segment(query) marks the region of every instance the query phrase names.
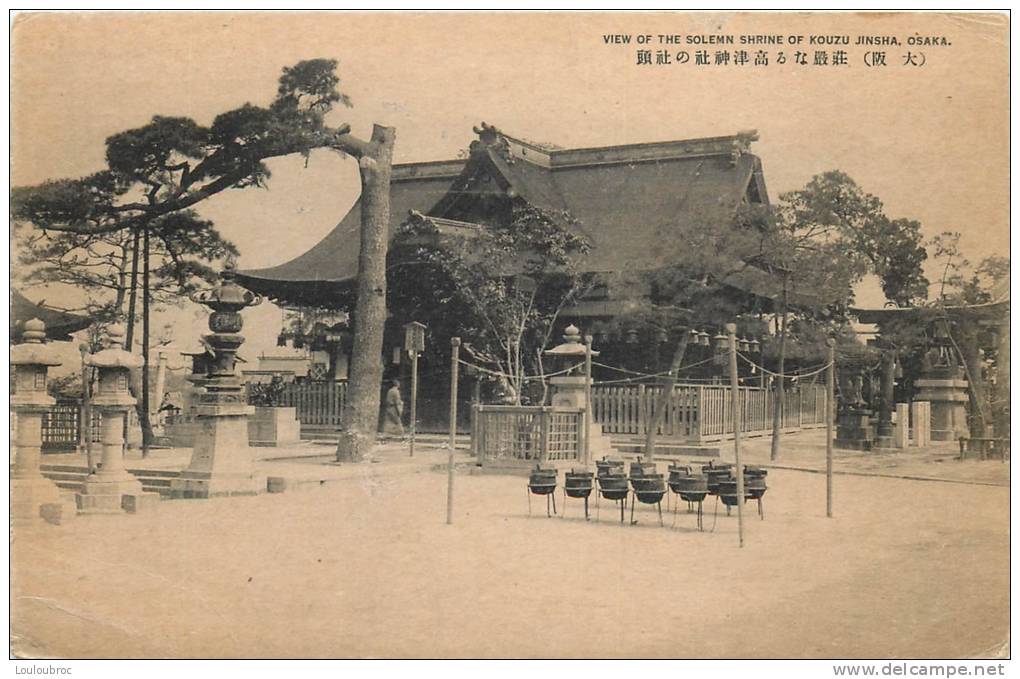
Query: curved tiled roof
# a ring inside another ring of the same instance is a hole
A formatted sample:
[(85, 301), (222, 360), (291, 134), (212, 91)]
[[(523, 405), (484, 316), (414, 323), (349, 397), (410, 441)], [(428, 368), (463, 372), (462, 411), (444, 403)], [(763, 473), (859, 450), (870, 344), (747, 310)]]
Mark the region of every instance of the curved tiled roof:
[(70, 334), (88, 328), (93, 322), (93, 318), (58, 310), (32, 302), (17, 290), (12, 288), (10, 296), (10, 339), (19, 342), (24, 327), (24, 323), (34, 318), (42, 320), (45, 324), (46, 338), (52, 340), (69, 341), (73, 339)]
[[(754, 133), (691, 140), (579, 149), (550, 150), (505, 135), (483, 124), (468, 160), (396, 165), (391, 183), (390, 239), (412, 209), (439, 218), (463, 219), (456, 207), (480, 192), (478, 177), (495, 182), (488, 189), (519, 196), (542, 209), (569, 211), (592, 246), (581, 267), (590, 271), (614, 271), (657, 268), (668, 264), (669, 249), (661, 244), (692, 227), (710, 228), (728, 219), (743, 200), (768, 201), (759, 159), (749, 152), (749, 143), (757, 138)], [(327, 305), (348, 290), (357, 276), (361, 202), (357, 202), (334, 230), (306, 253), (277, 267), (238, 272), (238, 281), (252, 290), (289, 303)]]

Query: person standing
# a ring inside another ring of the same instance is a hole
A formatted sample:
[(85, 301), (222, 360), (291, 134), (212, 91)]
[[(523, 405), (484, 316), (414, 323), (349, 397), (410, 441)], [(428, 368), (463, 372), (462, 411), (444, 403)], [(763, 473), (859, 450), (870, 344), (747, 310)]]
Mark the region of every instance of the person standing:
[(402, 421), (403, 413), (403, 401), (401, 395), (399, 380), (391, 380), (391, 385), (386, 395), (383, 423), (383, 433), (387, 435), (404, 436), (404, 429)]

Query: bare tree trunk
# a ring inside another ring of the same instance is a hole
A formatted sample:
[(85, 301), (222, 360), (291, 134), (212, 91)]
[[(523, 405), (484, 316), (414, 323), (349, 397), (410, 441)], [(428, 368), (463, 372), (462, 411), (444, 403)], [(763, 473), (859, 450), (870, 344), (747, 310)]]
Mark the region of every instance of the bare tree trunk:
[(126, 298), (128, 285), (128, 275), (129, 247), (126, 242), (121, 242), (121, 248), (120, 261), (118, 266), (117, 281), (117, 286), (115, 302), (115, 309), (118, 317), (122, 316), (124, 309), (123, 309)]
[(668, 374), (662, 380), (662, 392), (657, 402), (653, 420), (647, 425), (644, 457), (644, 461), (649, 462), (653, 461), (656, 434), (663, 421), (666, 410), (669, 404), (673, 389), (678, 380), (678, 374), (685, 355), (690, 338), (690, 332), (685, 330), (674, 352)]
[(361, 202), (361, 229), (357, 297), (353, 314), (354, 334), (349, 390), (342, 414), (343, 429), (337, 447), (337, 461), (361, 461), (376, 439), (383, 367), (382, 361), (383, 334), (386, 317), (386, 261), (390, 215), (390, 182), (395, 129), (375, 125), (369, 144), (359, 143), (354, 150), (358, 158), (362, 185)]
[(138, 266), (140, 242), (140, 231), (135, 230), (132, 243), (132, 256), (130, 282), (130, 290), (128, 307), (126, 342), (126, 350), (133, 353), (134, 328), (135, 324), (135, 313), (137, 292)]
[(784, 273), (783, 280), (781, 319), (781, 325), (779, 335), (779, 359), (777, 385), (775, 392), (775, 400), (773, 410), (773, 426), (770, 459), (777, 460), (779, 455), (779, 448), (781, 440), (781, 434), (785, 389), (785, 355), (788, 315), (788, 274)]
[(149, 413), (149, 395), (150, 365), (149, 356), (150, 334), (150, 232), (146, 226), (143, 237), (143, 274), (142, 297), (143, 321), (142, 354), (143, 358), (142, 377), (142, 391), (139, 403), (139, 419), (142, 432), (142, 456), (147, 458), (153, 437), (153, 433)]

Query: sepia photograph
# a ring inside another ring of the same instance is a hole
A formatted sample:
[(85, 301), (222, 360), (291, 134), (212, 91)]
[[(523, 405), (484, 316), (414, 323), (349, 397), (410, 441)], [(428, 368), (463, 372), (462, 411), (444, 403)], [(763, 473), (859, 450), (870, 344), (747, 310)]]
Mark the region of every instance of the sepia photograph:
[(71, 660), (292, 659), (646, 659), (720, 661), (821, 660), (810, 676), (1005, 676), (1010, 654), (1010, 12), (527, 11), (24, 11), (10, 11), (9, 664), (17, 674), (71, 674)]

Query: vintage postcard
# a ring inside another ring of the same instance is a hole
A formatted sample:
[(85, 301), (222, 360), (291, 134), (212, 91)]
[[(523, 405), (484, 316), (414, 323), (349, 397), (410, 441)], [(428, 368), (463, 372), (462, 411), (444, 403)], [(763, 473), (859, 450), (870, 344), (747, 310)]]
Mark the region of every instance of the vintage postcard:
[(10, 653), (18, 673), (61, 673), (72, 659), (627, 658), (702, 659), (834, 659), (832, 673), (947, 674), (946, 658), (972, 675), (1001, 674), (1010, 655), (1010, 127), (1009, 12), (570, 12), (28, 11), (11, 14), (10, 545)]

